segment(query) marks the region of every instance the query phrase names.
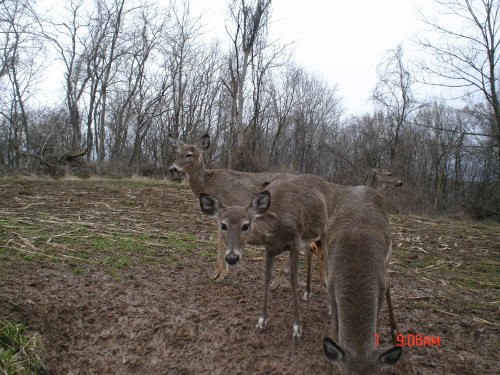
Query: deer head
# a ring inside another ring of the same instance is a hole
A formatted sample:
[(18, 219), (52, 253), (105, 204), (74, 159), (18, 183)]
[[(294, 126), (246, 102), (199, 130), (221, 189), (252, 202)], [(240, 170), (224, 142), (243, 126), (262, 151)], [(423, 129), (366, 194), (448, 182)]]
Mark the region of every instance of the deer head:
[(372, 168), (371, 180), (370, 181), (369, 186), (382, 193), (386, 188), (386, 187), (393, 186), (399, 187), (403, 185), (403, 183), (401, 179), (397, 177), (392, 176), (392, 173), (388, 170), (384, 169)]
[(226, 207), (217, 198), (204, 193), (200, 194), (199, 199), (202, 212), (210, 216), (218, 216), (221, 238), (225, 252), (225, 258), (227, 263), (234, 266), (243, 256), (244, 249), (251, 235), (252, 224), (256, 218), (264, 214), (268, 209), (270, 205), (270, 193), (266, 190), (254, 196), (252, 200), (248, 206), (232, 206)]
[(168, 170), (172, 173), (177, 172), (183, 172), (188, 174), (192, 174), (196, 170), (202, 165), (204, 169), (204, 164), (202, 152), (207, 150), (210, 145), (210, 136), (207, 133), (200, 138), (197, 145), (187, 144), (183, 142), (171, 135), (169, 135), (169, 141), (174, 149), (175, 149), (178, 155), (176, 159)]
[(323, 349), (325, 354), (331, 363), (339, 365), (340, 368), (343, 374), (351, 373), (358, 374), (375, 374), (379, 369), (393, 366), (400, 359), (402, 352), (402, 348), (399, 346), (395, 346), (391, 348), (374, 349), (371, 353), (352, 353), (344, 348), (328, 337), (325, 337), (323, 343)]

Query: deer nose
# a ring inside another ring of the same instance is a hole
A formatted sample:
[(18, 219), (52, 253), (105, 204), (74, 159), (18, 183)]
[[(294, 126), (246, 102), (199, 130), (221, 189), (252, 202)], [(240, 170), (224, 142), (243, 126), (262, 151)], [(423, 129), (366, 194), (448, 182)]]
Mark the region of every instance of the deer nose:
[(175, 165), (171, 165), (169, 169), (170, 174), (175, 174), (173, 173), (178, 172), (177, 167), (176, 169)]
[(396, 185), (397, 186), (399, 187), (403, 185), (403, 182), (400, 180), (399, 180)]
[(234, 253), (228, 253), (225, 258), (226, 262), (230, 265), (234, 265), (240, 260), (239, 255), (238, 255)]

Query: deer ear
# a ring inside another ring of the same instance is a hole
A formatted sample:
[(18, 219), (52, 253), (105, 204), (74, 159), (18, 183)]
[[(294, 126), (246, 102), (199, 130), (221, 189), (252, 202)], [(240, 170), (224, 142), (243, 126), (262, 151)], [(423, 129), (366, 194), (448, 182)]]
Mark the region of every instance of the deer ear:
[(269, 181), (266, 181), (261, 184), (261, 188), (264, 189), (271, 184)]
[(334, 341), (328, 337), (324, 337), (323, 344), (323, 350), (328, 359), (332, 362), (336, 362), (343, 361), (345, 357), (345, 353), (341, 347)]
[(402, 354), (402, 348), (399, 346), (395, 346), (385, 351), (381, 354), (379, 356), (379, 363), (386, 367), (392, 366), (396, 364), (396, 363), (400, 358)]
[(208, 194), (204, 193), (200, 193), (199, 197), (200, 207), (203, 213), (207, 215), (212, 216), (218, 213), (222, 205), (221, 204), (217, 198), (213, 197)]
[(251, 202), (251, 211), (252, 209), (254, 215), (257, 216), (263, 215), (268, 209), (270, 207), (271, 199), (269, 191), (266, 190), (254, 196)]
[(172, 135), (170, 133), (168, 137), (170, 143), (174, 149), (178, 152), (179, 152), (181, 148), (184, 143)]
[(198, 147), (202, 150), (205, 151), (209, 148), (210, 144), (210, 138), (209, 134), (204, 134), (200, 139), (198, 143)]

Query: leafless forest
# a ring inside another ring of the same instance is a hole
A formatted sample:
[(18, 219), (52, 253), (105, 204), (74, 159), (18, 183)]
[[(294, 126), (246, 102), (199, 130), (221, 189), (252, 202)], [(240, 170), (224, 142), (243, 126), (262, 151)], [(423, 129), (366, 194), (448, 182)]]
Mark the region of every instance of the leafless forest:
[[(416, 35), (415, 39), (424, 54), (421, 61), (409, 61), (401, 45), (387, 52), (377, 68), (377, 83), (373, 89), (374, 112), (354, 117), (343, 111), (342, 100), (336, 89), (294, 62), (292, 48), (268, 37), (273, 18), (271, 0), (232, 0), (228, 2), (225, 41), (211, 42), (204, 36), (203, 19), (193, 17), (188, 1), (154, 2), (150, 3), (120, 0), (68, 0), (55, 12), (43, 12), (36, 0), (0, 0), (0, 174), (37, 173), (59, 177), (67, 173), (82, 177), (94, 174), (117, 176), (136, 174), (163, 177), (175, 155), (167, 140), (169, 132), (186, 141), (195, 141), (204, 133), (211, 134), (212, 144), (205, 158), (211, 166), (250, 171), (266, 170), (316, 174), (337, 183), (362, 184), (372, 167), (386, 168), (402, 178), (404, 185), (395, 198), (399, 211), (430, 214), (441, 213), (498, 219), (500, 210), (500, 95), (499, 74), (500, 6), (498, 0), (436, 0), (436, 12), (421, 19), (440, 37), (431, 39)], [(49, 108), (40, 106), (36, 100), (44, 76), (55, 61), (61, 66), (60, 104)], [(440, 98), (422, 98), (415, 88), (417, 83), (436, 85), (453, 90), (459, 87), (463, 97), (452, 106)], [(453, 22), (440, 23), (444, 14)]]

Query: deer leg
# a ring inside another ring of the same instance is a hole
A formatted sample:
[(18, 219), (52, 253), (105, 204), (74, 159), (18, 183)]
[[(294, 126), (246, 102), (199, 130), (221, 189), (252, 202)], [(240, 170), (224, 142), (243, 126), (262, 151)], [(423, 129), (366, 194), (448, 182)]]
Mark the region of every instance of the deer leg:
[(312, 256), (313, 251), (312, 249), (313, 245), (315, 248), (315, 246), (314, 242), (311, 246), (306, 249), (307, 269), (307, 276), (306, 291), (304, 292), (303, 299), (305, 301), (309, 301), (311, 294), (311, 290), (312, 290), (311, 286)]
[(294, 320), (293, 329), (293, 339), (299, 339), (302, 335), (302, 328), (300, 320), (298, 302), (299, 304), (297, 293), (297, 276), (298, 268), (299, 252), (298, 241), (290, 249), (290, 267), (289, 265), (290, 273), (290, 282), (292, 290)]
[(394, 314), (390, 291), (391, 283), (389, 275), (387, 275), (387, 287), (385, 293), (388, 308), (390, 323), (391, 333), (392, 339), (394, 344), (396, 344), (396, 337), (398, 332), (397, 325)]
[(217, 253), (216, 268), (214, 272), (211, 277), (217, 281), (222, 281), (227, 276), (228, 272), (228, 266), (225, 260), (225, 249), (222, 240), (221, 233), (219, 228), (217, 232)]
[(221, 248), (220, 231), (218, 228), (217, 235), (217, 250), (216, 265), (214, 273), (211, 275), (211, 279), (217, 279), (219, 276), (221, 272), (220, 271), (220, 258)]
[(262, 330), (265, 328), (268, 318), (268, 307), (270, 292), (270, 286), (271, 280), (274, 261), (274, 254), (268, 249), (266, 249), (266, 262), (265, 277), (265, 281), (264, 298), (262, 311), (257, 324), (256, 328)]
[(326, 244), (326, 238), (320, 240), (317, 245), (316, 243), (315, 245), (317, 250), (316, 250), (318, 258), (319, 269), (320, 277), (320, 284), (322, 289), (326, 291), (327, 285), (327, 280), (325, 266), (325, 256), (326, 250), (325, 252)]
[(288, 274), (288, 267), (286, 263), (281, 267), (281, 268), (278, 274), (275, 278), (271, 284), (271, 290), (275, 290), (276, 289), (280, 286), (283, 281), (283, 280)]

